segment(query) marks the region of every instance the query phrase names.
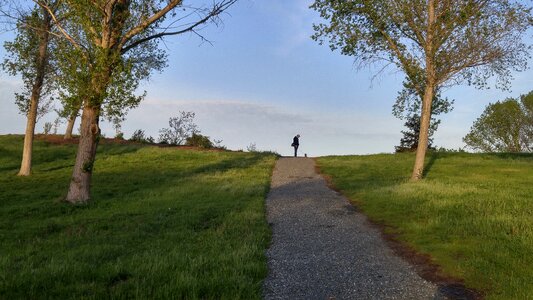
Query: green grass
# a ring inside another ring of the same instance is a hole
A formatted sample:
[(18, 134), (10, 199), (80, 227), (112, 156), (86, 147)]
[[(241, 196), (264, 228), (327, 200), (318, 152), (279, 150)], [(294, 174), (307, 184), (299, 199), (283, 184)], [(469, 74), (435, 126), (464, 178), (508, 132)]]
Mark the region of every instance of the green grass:
[(100, 145), (93, 177), (92, 203), (81, 206), (73, 206), (60, 201), (66, 193), (72, 169), (75, 150), (74, 145), (53, 145), (36, 140), (33, 175), (27, 178), (16, 177), (20, 161), (22, 136), (0, 136), (0, 299), (27, 298), (83, 298), (258, 299), (261, 295), (261, 283), (267, 273), (265, 250), (270, 239), (270, 232), (265, 219), (264, 200), (269, 187), (271, 171), (277, 157), (268, 154), (194, 151), (131, 145)]
[(485, 292), (488, 299), (533, 299), (533, 155), (444, 153), (428, 154), (427, 163), (427, 177), (416, 184), (408, 181), (414, 159), (412, 154), (330, 157), (317, 159), (322, 172), (332, 177), (333, 184), (353, 200), (372, 220), (392, 226), (404, 241), (423, 253), (430, 254), (446, 274), (464, 278), (466, 285)]

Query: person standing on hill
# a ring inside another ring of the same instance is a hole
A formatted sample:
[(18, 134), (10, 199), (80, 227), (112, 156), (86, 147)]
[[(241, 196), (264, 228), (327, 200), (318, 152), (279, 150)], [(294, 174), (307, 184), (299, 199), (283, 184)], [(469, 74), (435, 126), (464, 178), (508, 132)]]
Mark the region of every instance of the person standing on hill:
[(299, 140), (300, 136), (298, 133), (293, 139), (293, 144), (292, 142), (291, 146), (294, 147), (294, 157), (297, 157), (297, 152), (299, 145)]

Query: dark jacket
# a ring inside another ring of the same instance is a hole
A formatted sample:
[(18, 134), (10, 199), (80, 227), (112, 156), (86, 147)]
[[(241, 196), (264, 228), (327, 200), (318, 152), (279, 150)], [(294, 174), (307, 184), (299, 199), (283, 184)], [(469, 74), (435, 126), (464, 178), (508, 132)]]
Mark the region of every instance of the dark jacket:
[(299, 139), (296, 135), (293, 139), (293, 141), (292, 145), (295, 146), (299, 146)]

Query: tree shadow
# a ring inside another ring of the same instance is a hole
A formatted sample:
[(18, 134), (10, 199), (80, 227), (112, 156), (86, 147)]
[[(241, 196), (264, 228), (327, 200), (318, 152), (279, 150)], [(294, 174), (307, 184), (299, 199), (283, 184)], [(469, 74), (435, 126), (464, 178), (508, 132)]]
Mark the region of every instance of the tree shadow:
[(429, 159), (428, 159), (424, 169), (423, 176), (424, 178), (428, 176), (428, 175), (431, 171), (436, 161), (440, 158), (438, 153), (432, 152), (429, 157)]
[[(162, 187), (172, 185), (178, 180), (185, 180), (207, 173), (215, 173), (238, 169), (247, 169), (258, 163), (265, 158), (264, 154), (245, 157), (234, 157), (188, 169), (168, 169), (167, 166), (163, 172), (159, 165), (154, 165), (150, 167), (143, 166), (142, 171), (137, 169), (135, 165), (119, 171), (105, 170), (101, 172), (96, 171), (93, 176), (94, 187), (92, 191), (94, 201), (100, 201), (110, 197), (120, 196), (122, 198), (126, 198), (130, 195), (138, 192), (141, 190), (156, 190)], [(123, 186), (117, 186), (116, 183), (120, 183)], [(132, 190), (127, 190), (129, 185)], [(115, 194), (120, 190), (120, 195)]]
[(483, 154), (484, 156), (493, 157), (504, 159), (511, 159), (515, 160), (520, 159), (533, 160), (533, 153), (512, 153), (507, 152), (503, 153), (485, 153)]

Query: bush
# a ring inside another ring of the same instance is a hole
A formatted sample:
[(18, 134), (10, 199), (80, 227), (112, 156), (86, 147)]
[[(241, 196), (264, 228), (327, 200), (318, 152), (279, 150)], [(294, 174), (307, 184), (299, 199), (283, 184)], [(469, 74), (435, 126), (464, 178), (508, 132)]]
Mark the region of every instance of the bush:
[(153, 144), (154, 142), (154, 138), (150, 136), (148, 137), (145, 136), (145, 132), (143, 130), (139, 129), (135, 131), (132, 136), (129, 140), (134, 142), (145, 143)]
[(189, 146), (199, 147), (202, 148), (209, 149), (214, 147), (213, 143), (210, 140), (208, 136), (205, 136), (200, 134), (194, 133), (194, 134), (186, 139), (186, 145)]

